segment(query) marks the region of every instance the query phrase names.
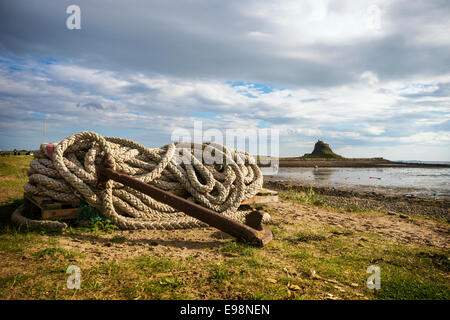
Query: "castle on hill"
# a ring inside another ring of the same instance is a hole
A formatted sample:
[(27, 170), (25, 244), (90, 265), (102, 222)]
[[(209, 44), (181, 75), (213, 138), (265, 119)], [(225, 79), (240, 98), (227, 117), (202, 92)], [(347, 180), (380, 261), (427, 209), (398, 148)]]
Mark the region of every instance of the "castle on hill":
[(345, 158), (333, 152), (328, 144), (320, 140), (318, 140), (315, 144), (313, 152), (304, 154), (301, 158), (307, 159), (318, 158), (339, 159), (343, 159)]

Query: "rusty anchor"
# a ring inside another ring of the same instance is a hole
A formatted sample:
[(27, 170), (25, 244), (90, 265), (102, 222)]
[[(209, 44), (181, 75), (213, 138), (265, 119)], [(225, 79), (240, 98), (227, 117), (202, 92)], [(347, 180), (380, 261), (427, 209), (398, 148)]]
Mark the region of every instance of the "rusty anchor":
[(249, 243), (259, 246), (264, 246), (272, 240), (273, 236), (269, 228), (262, 223), (263, 215), (260, 211), (253, 211), (246, 216), (244, 224), (225, 216), (221, 215), (216, 212), (149, 184), (145, 183), (130, 176), (116, 171), (112, 169), (112, 164), (111, 157), (107, 155), (103, 164), (97, 168), (100, 186), (110, 179), (116, 181), (143, 193), (182, 212), (224, 232), (239, 239), (245, 240)]

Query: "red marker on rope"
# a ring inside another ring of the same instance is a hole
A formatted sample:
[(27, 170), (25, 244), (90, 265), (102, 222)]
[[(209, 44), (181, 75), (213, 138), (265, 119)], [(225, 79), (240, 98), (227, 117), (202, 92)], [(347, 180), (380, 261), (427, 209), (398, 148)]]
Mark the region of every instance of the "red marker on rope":
[(55, 144), (53, 143), (50, 143), (46, 144), (45, 150), (47, 155), (50, 159), (53, 159), (53, 155), (55, 150)]

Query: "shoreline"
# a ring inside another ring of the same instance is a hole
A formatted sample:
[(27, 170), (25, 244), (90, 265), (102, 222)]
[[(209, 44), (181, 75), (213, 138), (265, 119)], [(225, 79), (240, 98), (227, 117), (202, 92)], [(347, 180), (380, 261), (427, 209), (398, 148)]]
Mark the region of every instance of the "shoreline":
[[(310, 159), (288, 158), (280, 158), (278, 162), (279, 167), (316, 167), (314, 166), (323, 167), (340, 167), (363, 168), (450, 168), (450, 164), (436, 163), (411, 163), (391, 161), (383, 159)], [(259, 167), (270, 167), (270, 164), (261, 163), (257, 161)]]
[(264, 180), (264, 188), (281, 191), (289, 191), (308, 192), (312, 190), (317, 194), (324, 198), (327, 204), (333, 207), (352, 210), (352, 208), (357, 208), (363, 211), (368, 211), (393, 212), (398, 214), (419, 216), (443, 220), (450, 223), (450, 201), (443, 199), (437, 199), (427, 196), (404, 195), (396, 194), (382, 193), (371, 191), (361, 191), (338, 189), (334, 187), (318, 187), (283, 181), (268, 181)]

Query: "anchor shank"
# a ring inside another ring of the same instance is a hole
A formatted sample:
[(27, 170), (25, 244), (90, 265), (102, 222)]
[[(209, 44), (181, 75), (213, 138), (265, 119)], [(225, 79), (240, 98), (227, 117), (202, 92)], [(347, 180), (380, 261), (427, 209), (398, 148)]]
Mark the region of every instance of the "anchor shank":
[[(102, 179), (107, 178), (123, 184), (147, 195), (180, 211), (224, 232), (229, 234), (237, 238), (243, 239), (251, 243), (262, 246), (269, 242), (272, 238), (272, 233), (268, 228), (261, 224), (257, 226), (258, 230), (227, 217), (219, 214), (211, 210), (154, 186), (143, 182), (128, 175), (121, 173), (109, 168), (109, 163), (105, 161), (105, 166), (99, 166), (98, 172)], [(254, 212), (253, 216), (260, 213)]]

